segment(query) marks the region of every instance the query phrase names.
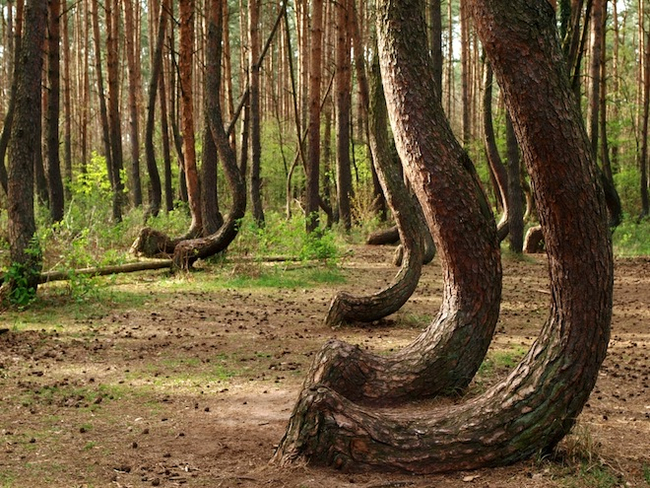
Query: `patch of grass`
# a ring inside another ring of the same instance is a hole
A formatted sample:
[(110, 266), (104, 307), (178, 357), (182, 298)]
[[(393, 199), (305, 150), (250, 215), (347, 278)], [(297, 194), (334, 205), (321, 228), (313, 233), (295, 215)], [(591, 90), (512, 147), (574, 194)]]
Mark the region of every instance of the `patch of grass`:
[(615, 230), (613, 236), (613, 243), (615, 255), (621, 257), (650, 256), (650, 218), (647, 218), (638, 223), (634, 219), (626, 218)]
[(288, 268), (283, 268), (278, 266), (268, 269), (260, 268), (258, 273), (250, 273), (250, 270), (242, 272), (241, 268), (235, 267), (233, 270), (234, 276), (229, 277), (226, 281), (220, 281), (218, 286), (229, 288), (273, 288), (284, 289), (311, 288), (317, 285), (326, 284), (339, 284), (345, 282), (345, 278), (342, 272), (338, 268), (330, 266), (323, 266), (309, 267), (303, 266)]
[(514, 348), (506, 350), (496, 350), (488, 352), (485, 359), (481, 365), (478, 372), (479, 376), (489, 376), (495, 373), (505, 370), (511, 370), (519, 363), (526, 353), (526, 349), (520, 346), (515, 346)]
[(10, 488), (13, 486), (16, 479), (15, 475), (9, 471), (0, 471), (0, 488)]
[(433, 316), (429, 314), (407, 313), (400, 317), (398, 321), (397, 320), (397, 325), (407, 328), (423, 328), (429, 326), (433, 319)]
[(643, 469), (643, 478), (648, 485), (650, 485), (650, 465), (646, 464), (644, 464)]

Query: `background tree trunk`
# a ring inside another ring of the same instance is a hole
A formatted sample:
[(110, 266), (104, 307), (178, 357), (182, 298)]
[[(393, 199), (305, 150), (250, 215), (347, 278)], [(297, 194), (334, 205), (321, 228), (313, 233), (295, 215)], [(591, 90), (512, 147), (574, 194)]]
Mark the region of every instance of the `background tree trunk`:
[(320, 97), (322, 50), (323, 8), (323, 0), (312, 0), (311, 5), (312, 10), (311, 25), (311, 39), (309, 79), (309, 124), (308, 157), (306, 172), (306, 198), (305, 207), (306, 229), (309, 233), (319, 226), (318, 212), (320, 200), (319, 193), (320, 171), (320, 153), (321, 149), (320, 138), (320, 116), (321, 112)]
[(182, 150), (188, 198), (192, 220), (188, 233), (188, 237), (194, 237), (200, 235), (203, 230), (201, 211), (199, 177), (196, 163), (193, 98), (193, 76), (194, 24), (195, 4), (194, 0), (180, 0), (180, 13), (179, 68), (181, 95)]
[(260, 39), (259, 29), (260, 21), (260, 0), (249, 0), (248, 17), (249, 51), (248, 62), (250, 116), (250, 155), (251, 161), (249, 169), (250, 173), (250, 184), (249, 188), (252, 214), (255, 221), (261, 228), (264, 224), (264, 215), (261, 192), (261, 132), (260, 87)]
[(46, 131), (47, 163), (46, 167), (50, 210), (50, 217), (53, 222), (58, 222), (64, 218), (64, 195), (60, 164), (59, 141), (60, 82), (60, 43), (61, 39), (60, 30), (61, 8), (61, 0), (48, 0), (49, 15), (47, 68), (48, 90), (47, 94)]

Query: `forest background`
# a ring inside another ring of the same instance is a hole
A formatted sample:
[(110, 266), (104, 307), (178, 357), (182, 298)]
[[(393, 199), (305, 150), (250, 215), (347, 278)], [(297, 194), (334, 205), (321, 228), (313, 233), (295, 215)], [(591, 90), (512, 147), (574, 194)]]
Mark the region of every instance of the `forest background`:
[[(206, 120), (209, 2), (81, 1), (75, 2), (48, 1), (49, 16), (42, 77), (42, 145), (34, 161), (38, 237), (46, 270), (123, 263), (131, 243), (145, 224), (174, 235), (196, 234), (196, 218), (206, 222), (203, 234), (211, 234), (221, 221), (220, 209), (228, 209), (234, 199), (220, 163), (214, 180), (203, 171), (218, 159)], [(259, 235), (265, 221), (277, 228), (285, 218), (302, 218), (320, 211), (329, 228), (365, 233), (379, 227), (389, 216), (368, 150), (365, 69), (375, 52), (374, 5), (367, 1), (355, 2), (343, 17), (332, 2), (224, 2), (219, 102), (221, 117), (246, 182), (249, 206), (243, 229)], [(622, 224), (614, 235), (619, 253), (647, 253), (648, 177), (648, 102), (650, 98), (650, 54), (647, 7), (644, 1), (594, 1), (558, 2), (558, 28), (572, 66), (573, 85), (582, 102), (587, 126), (602, 168), (621, 198)], [(504, 167), (517, 155), (507, 151), (507, 119), (498, 87), (492, 88), (479, 43), (461, 2), (431, 2), (427, 5), (431, 51), (439, 69), (443, 106), (452, 125), (475, 163), (498, 214), (504, 207), (497, 163)], [(6, 1), (2, 3), (0, 103), (6, 116), (0, 143), (0, 160), (5, 161), (12, 120), (15, 60), (22, 33), (23, 1)], [(535, 217), (526, 176), (520, 175), (527, 198), (526, 223), (533, 226)], [(158, 37), (162, 38), (159, 76), (153, 68)], [(289, 248), (308, 239), (297, 231)], [(7, 168), (1, 165), (0, 180), (6, 190)], [(8, 252), (1, 253), (5, 270), (11, 266)], [(9, 250), (9, 239), (3, 229), (2, 247)], [(7, 228), (7, 213), (1, 213), (2, 229)], [(201, 212), (199, 201), (214, 202)], [(313, 20), (317, 9), (323, 15), (318, 24)], [(186, 95), (192, 103), (180, 103)]]

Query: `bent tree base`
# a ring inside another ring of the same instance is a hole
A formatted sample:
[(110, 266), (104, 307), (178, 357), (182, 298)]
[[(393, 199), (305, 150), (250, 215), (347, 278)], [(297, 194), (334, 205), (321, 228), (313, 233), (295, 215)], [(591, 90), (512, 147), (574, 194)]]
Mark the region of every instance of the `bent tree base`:
[[(502, 89), (534, 187), (548, 255), (551, 292), (550, 317), (524, 359), (506, 379), (478, 397), (458, 405), (415, 418), (377, 412), (361, 406), (324, 386), (309, 385), (301, 394), (273, 461), (284, 464), (303, 458), (312, 463), (348, 469), (382, 468), (424, 473), (505, 465), (553, 448), (571, 428), (589, 396), (606, 353), (610, 333), (613, 281), (613, 262), (604, 195), (579, 109), (568, 82), (564, 59), (556, 40), (554, 13), (549, 3), (520, 0), (469, 0), (476, 28)], [(380, 51), (387, 51), (395, 41), (402, 54), (415, 44), (424, 45), (425, 33), (420, 0), (380, 1), (378, 12)], [(382, 58), (382, 74), (389, 78), (409, 71), (409, 65)], [(584, 211), (574, 212), (576, 204)]]

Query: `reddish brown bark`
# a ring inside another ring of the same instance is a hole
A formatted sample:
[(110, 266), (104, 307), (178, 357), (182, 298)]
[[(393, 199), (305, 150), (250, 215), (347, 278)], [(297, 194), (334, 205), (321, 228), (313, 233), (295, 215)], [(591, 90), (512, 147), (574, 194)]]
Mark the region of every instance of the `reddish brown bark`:
[[(470, 0), (477, 29), (504, 93), (532, 180), (548, 251), (552, 298), (548, 320), (528, 353), (507, 379), (472, 400), (423, 416), (386, 415), (354, 404), (340, 394), (318, 384), (303, 390), (275, 459), (283, 464), (303, 457), (314, 463), (352, 469), (378, 468), (424, 473), (509, 464), (554, 447), (573, 425), (593, 388), (608, 345), (612, 307), (613, 263), (604, 196), (577, 103), (569, 85), (566, 66), (556, 40), (554, 11), (548, 2), (529, 3), (524, 0)], [(421, 59), (415, 58), (420, 42), (411, 51), (404, 45), (425, 36), (414, 34), (412, 26), (422, 24), (416, 13), (422, 10), (419, 3), (381, 1), (379, 16), (379, 43), (385, 51), (394, 38), (401, 42), (396, 49), (404, 58), (383, 58), (383, 80), (388, 92), (396, 81), (392, 72), (411, 80)], [(396, 131), (406, 141), (417, 140), (417, 135)], [(409, 97), (399, 97), (405, 105)], [(583, 211), (574, 212), (577, 203)]]

